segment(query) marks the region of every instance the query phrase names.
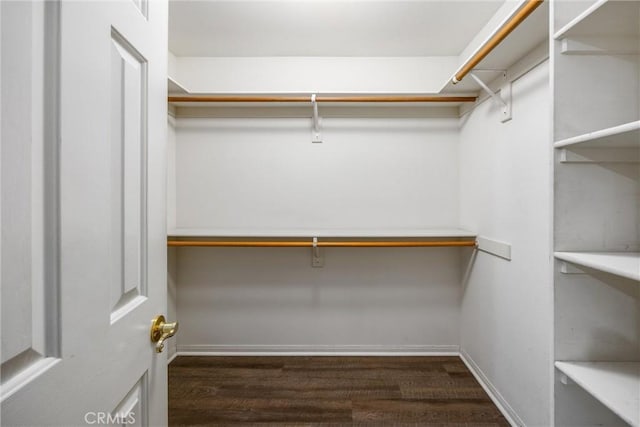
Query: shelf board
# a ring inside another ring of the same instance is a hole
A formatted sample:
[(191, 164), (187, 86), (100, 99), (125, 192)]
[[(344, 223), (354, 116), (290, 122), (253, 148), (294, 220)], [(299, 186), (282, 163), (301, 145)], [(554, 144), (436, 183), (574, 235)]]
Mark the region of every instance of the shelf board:
[(172, 78), (168, 76), (167, 81), (168, 93), (174, 95), (183, 95), (188, 94), (188, 93), (187, 89), (182, 86), (182, 85)]
[[(457, 94), (453, 95), (429, 94), (363, 94), (329, 95), (319, 94), (318, 101), (322, 107), (379, 107), (383, 106), (406, 107), (415, 107), (438, 106), (456, 107), (466, 103), (474, 103), (478, 97), (474, 94)], [(275, 95), (271, 94), (188, 94), (182, 95), (175, 94), (168, 97), (169, 104), (178, 107), (202, 108), (221, 107), (281, 107), (294, 107), (307, 109), (311, 106), (310, 95), (288, 94)]]
[(640, 29), (638, 25), (638, 19), (640, 11), (640, 2), (636, 1), (624, 1), (598, 0), (590, 7), (554, 34), (554, 39), (558, 40), (571, 37), (590, 36), (624, 36), (631, 37), (640, 35)]
[(554, 363), (557, 369), (568, 377), (626, 422), (636, 427), (640, 426), (640, 362), (563, 362), (559, 361)]
[(555, 252), (555, 258), (581, 266), (587, 267), (634, 280), (640, 281), (640, 252)]
[(457, 229), (419, 229), (401, 228), (379, 229), (325, 229), (321, 228), (315, 229), (212, 229), (179, 228), (168, 231), (168, 237), (192, 237), (245, 238), (310, 238), (314, 237), (323, 238), (331, 237), (338, 238), (476, 238), (476, 233), (467, 230)]
[(578, 146), (588, 148), (640, 148), (640, 120), (620, 125), (561, 140), (554, 143), (554, 148), (569, 148)]

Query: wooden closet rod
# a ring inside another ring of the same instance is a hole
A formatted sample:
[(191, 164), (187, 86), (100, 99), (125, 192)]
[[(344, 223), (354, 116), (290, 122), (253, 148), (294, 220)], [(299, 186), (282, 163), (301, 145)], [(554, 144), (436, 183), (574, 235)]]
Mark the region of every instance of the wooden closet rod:
[(544, 0), (527, 0), (523, 7), (504, 24), (462, 67), (452, 78), (452, 83), (457, 84), (480, 62), (519, 25), (538, 7), (542, 4)]
[[(406, 103), (429, 102), (445, 103), (450, 102), (476, 102), (476, 96), (450, 96), (428, 95), (357, 95), (340, 96), (317, 95), (316, 102), (351, 103), (366, 103), (370, 102), (375, 103)], [(305, 103), (311, 103), (311, 95), (307, 96), (297, 95), (262, 95), (258, 96), (250, 95), (245, 96), (239, 95), (191, 95), (187, 96), (168, 96), (168, 103), (181, 102), (200, 102), (204, 103), (217, 102), (253, 102), (257, 103), (264, 102)]]
[[(317, 241), (317, 247), (472, 247), (476, 246), (476, 241)], [(171, 247), (313, 247), (313, 241), (210, 241), (200, 240), (196, 241), (178, 240), (168, 240), (167, 244)]]

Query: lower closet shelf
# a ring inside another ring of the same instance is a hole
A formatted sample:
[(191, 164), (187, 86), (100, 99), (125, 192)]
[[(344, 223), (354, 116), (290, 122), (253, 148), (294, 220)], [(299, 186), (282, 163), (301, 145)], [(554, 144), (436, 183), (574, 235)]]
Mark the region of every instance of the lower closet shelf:
[(578, 265), (598, 270), (634, 280), (640, 281), (640, 252), (555, 252), (555, 258)]
[(558, 362), (554, 363), (557, 369), (577, 384), (626, 422), (635, 427), (640, 426), (640, 362)]

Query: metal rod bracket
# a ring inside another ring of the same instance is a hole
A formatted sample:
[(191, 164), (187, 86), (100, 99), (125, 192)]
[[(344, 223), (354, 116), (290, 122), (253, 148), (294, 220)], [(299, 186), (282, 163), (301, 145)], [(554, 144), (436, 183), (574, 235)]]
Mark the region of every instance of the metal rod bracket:
[(312, 250), (312, 267), (316, 268), (320, 268), (324, 266), (324, 257), (321, 249), (318, 245), (318, 239), (317, 237), (313, 237)]
[(566, 274), (586, 274), (584, 271), (571, 264), (566, 262), (567, 261), (562, 261), (560, 265), (560, 269), (561, 273)]
[(311, 102), (313, 110), (313, 120), (312, 139), (312, 143), (322, 143), (322, 135), (320, 129), (321, 119), (318, 112), (318, 104), (316, 98), (316, 94), (311, 94)]
[(507, 72), (503, 73), (504, 84), (500, 90), (500, 96), (487, 85), (474, 73), (468, 73), (476, 82), (494, 101), (500, 108), (501, 114), (501, 122), (506, 122), (512, 119), (512, 83), (507, 78)]
[(559, 378), (561, 383), (566, 386), (570, 386), (575, 384), (566, 374), (562, 373), (561, 373)]

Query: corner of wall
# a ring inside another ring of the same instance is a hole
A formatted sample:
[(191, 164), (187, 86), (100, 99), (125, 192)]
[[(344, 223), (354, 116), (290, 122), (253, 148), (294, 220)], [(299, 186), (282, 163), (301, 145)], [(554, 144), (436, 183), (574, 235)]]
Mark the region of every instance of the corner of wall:
[(520, 418), (514, 409), (509, 404), (499, 391), (485, 374), (476, 363), (471, 356), (461, 349), (460, 352), (460, 357), (467, 367), (472, 373), (478, 382), (482, 387), (507, 420), (512, 426), (525, 426), (525, 424)]
[(549, 67), (544, 54), (545, 47), (539, 47), (536, 54), (522, 60), (508, 71), (513, 80), (513, 120), (500, 123), (498, 108), (491, 102), (481, 102), (461, 120), (460, 149), (460, 223), (473, 228), (477, 233), (508, 242), (512, 245), (512, 260), (508, 261), (481, 252), (469, 259), (468, 275), (463, 280), (461, 323), (461, 354), (472, 370), (484, 383), (517, 425), (551, 425), (550, 365), (552, 360), (551, 339), (552, 300), (550, 242), (552, 222), (549, 192), (552, 191), (551, 169), (550, 113)]
[(168, 51), (168, 66), (167, 70), (168, 74), (169, 77), (174, 79), (175, 80), (179, 77), (178, 74), (178, 58), (170, 51)]

